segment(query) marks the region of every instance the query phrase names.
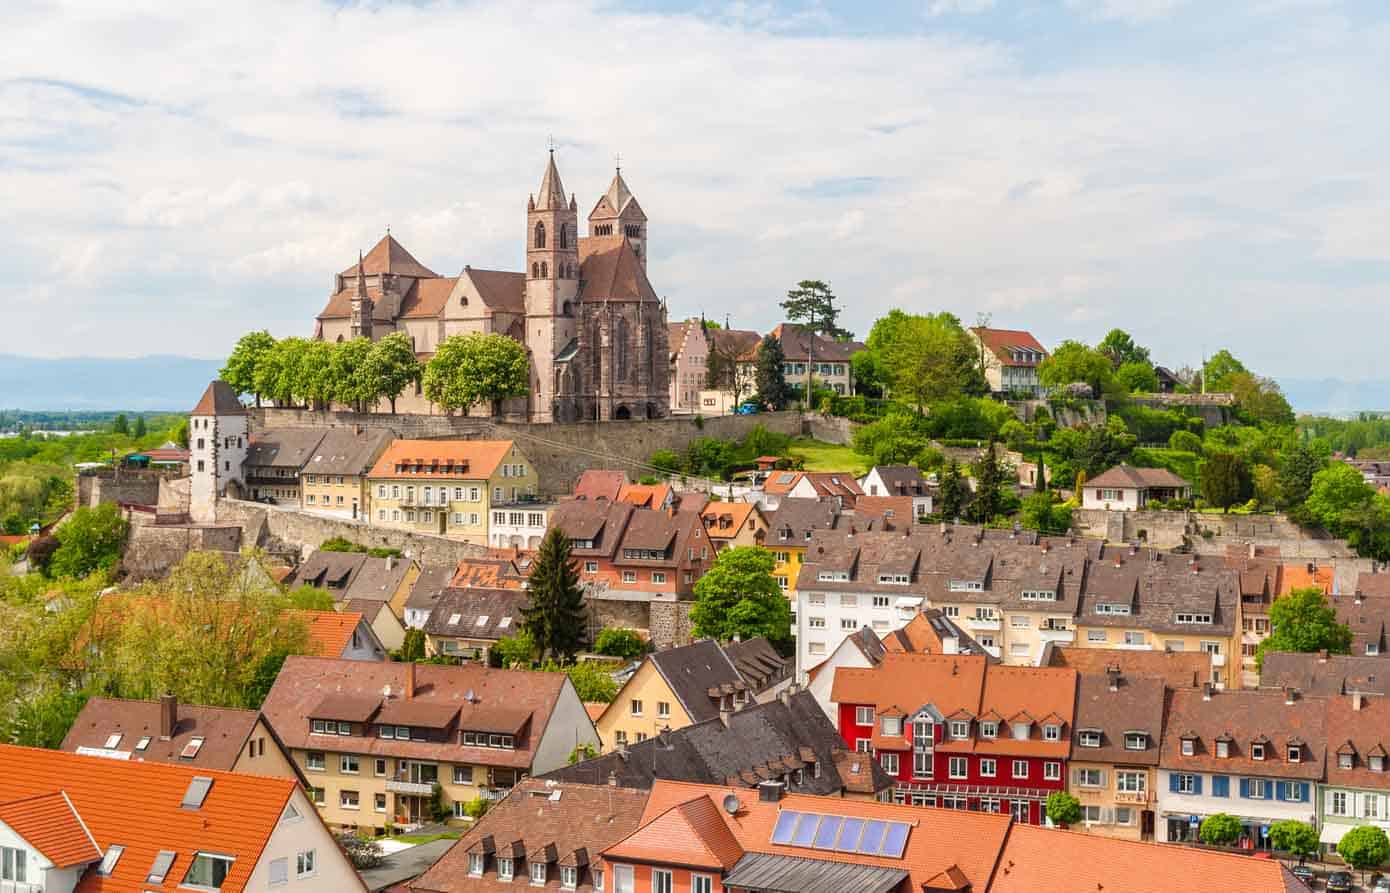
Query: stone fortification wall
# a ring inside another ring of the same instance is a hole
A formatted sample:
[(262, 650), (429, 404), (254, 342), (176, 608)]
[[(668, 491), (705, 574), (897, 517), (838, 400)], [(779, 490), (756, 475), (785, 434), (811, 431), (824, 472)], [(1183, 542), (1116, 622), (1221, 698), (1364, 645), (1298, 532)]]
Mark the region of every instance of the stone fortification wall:
[(690, 613), (694, 603), (689, 601), (665, 601), (604, 598), (590, 596), (587, 602), (589, 628), (591, 639), (603, 628), (625, 628), (646, 631), (654, 648), (660, 650), (689, 644), (693, 640)]
[(138, 469), (104, 469), (82, 472), (77, 475), (75, 485), (75, 507), (94, 507), (103, 503), (125, 503), (143, 505), (154, 505), (158, 503), (161, 481), (171, 477), (168, 473)]
[(406, 556), (423, 563), (453, 565), (465, 558), (486, 556), (486, 547), (452, 540), (441, 536), (375, 528), (351, 520), (313, 515), (291, 509), (238, 500), (222, 499), (216, 504), (217, 524), (235, 526), (243, 532), (242, 542), (248, 546), (287, 545), (297, 549), (301, 558), (308, 555), (325, 540), (338, 537), (367, 546), (399, 549)]
[(561, 424), (509, 423), (461, 416), (366, 414), (270, 408), (252, 409), (252, 431), (274, 428), (357, 426), (389, 429), (402, 438), (484, 438), (513, 439), (531, 459), (540, 474), (543, 489), (549, 493), (569, 492), (580, 473), (591, 468), (624, 469), (633, 477), (651, 473), (645, 464), (653, 452), (664, 449), (681, 451), (699, 437), (740, 440), (757, 425), (796, 437), (802, 432), (802, 414), (791, 412), (721, 416), (697, 422), (692, 418), (677, 418)]
[(859, 425), (846, 418), (831, 416), (817, 415), (806, 415), (803, 425), (803, 433), (819, 441), (840, 445), (851, 445), (854, 431)]
[(161, 577), (181, 561), (189, 551), (210, 550), (238, 552), (242, 544), (242, 529), (236, 526), (165, 525), (155, 523), (153, 514), (135, 512), (127, 515), (131, 523), (127, 539), (127, 547), (122, 559), (122, 566), (131, 581), (136, 582)]
[(1073, 510), (1073, 524), (1082, 535), (1103, 537), (1113, 542), (1133, 542), (1141, 539), (1150, 546), (1166, 549), (1188, 544), (1199, 553), (1224, 554), (1228, 545), (1247, 545), (1278, 546), (1284, 558), (1356, 559), (1345, 542), (1320, 531), (1305, 530), (1281, 515), (1229, 515), (1171, 511), (1122, 512), (1097, 509)]

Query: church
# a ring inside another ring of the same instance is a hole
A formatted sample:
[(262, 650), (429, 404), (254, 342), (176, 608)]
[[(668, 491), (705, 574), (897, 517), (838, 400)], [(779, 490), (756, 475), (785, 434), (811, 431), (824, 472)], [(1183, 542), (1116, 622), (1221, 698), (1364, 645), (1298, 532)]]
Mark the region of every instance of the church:
[[(529, 197), (526, 214), (525, 263), (521, 272), (476, 269), (466, 265), (457, 277), (441, 277), (417, 261), (389, 232), (367, 254), (335, 277), (333, 294), (316, 320), (314, 339), (337, 342), (359, 337), (378, 339), (397, 331), (409, 335), (422, 362), (427, 361), (444, 338), (468, 333), (502, 334), (521, 342), (529, 354), (531, 373), (530, 396), (503, 402), (503, 413), (509, 419), (542, 422), (660, 418), (670, 414), (667, 310), (647, 278), (647, 217), (618, 170), (588, 216), (588, 236), (579, 236), (576, 197), (567, 196), (551, 150), (538, 193)], [(416, 385), (397, 399), (398, 412), (439, 413)]]

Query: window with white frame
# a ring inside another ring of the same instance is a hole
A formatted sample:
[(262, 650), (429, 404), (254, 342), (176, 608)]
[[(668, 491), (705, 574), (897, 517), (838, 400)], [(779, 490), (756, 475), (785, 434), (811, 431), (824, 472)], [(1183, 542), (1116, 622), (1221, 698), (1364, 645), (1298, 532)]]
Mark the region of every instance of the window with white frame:
[(955, 779), (963, 779), (967, 777), (967, 758), (953, 756), (948, 759), (948, 773), (950, 778)]
[(1043, 738), (1047, 741), (1056, 741), (1060, 740), (1061, 734), (1061, 729), (1059, 725), (1053, 724), (1048, 724), (1043, 726)]
[(1081, 747), (1096, 748), (1101, 747), (1102, 734), (1099, 730), (1087, 729), (1082, 729), (1078, 734), (1078, 743)]
[(1348, 793), (1340, 791), (1335, 791), (1330, 793), (1329, 811), (1332, 815), (1345, 816), (1349, 815), (1348, 802)]
[(1141, 751), (1147, 749), (1148, 739), (1148, 735), (1144, 732), (1132, 732), (1125, 732), (1124, 739), (1124, 748), (1127, 750)]
[(1147, 788), (1147, 771), (1117, 770), (1116, 775), (1116, 789), (1121, 792), (1130, 793), (1144, 793)]
[(497, 858), (497, 869), (498, 879), (504, 881), (510, 881), (514, 875), (514, 863), (512, 858)]
[(652, 869), (651, 893), (672, 893), (672, 871), (664, 869)]
[(1075, 772), (1076, 783), (1079, 787), (1096, 788), (1103, 786), (1104, 782), (1104, 774), (1102, 770), (1098, 768), (1077, 768)]
[(340, 793), (340, 808), (354, 810), (359, 809), (359, 795), (357, 791), (351, 790), (342, 790)]
[(856, 724), (862, 726), (872, 726), (874, 721), (873, 716), (874, 712), (872, 707), (866, 706), (856, 706)]
[(1198, 776), (1191, 774), (1182, 773), (1177, 775), (1177, 789), (1179, 793), (1186, 794), (1195, 794)]
[(880, 754), (880, 764), (886, 773), (895, 776), (899, 773), (899, 754), (890, 752), (885, 752)]
[(982, 738), (993, 739), (997, 738), (998, 732), (998, 722), (995, 720), (982, 720), (980, 723), (980, 734)]
[(712, 893), (712, 876), (704, 874), (691, 874), (691, 893)]
[(1016, 759), (1012, 761), (1012, 777), (1018, 779), (1029, 777), (1029, 762), (1025, 759)]
[(1124, 636), (1124, 644), (1131, 646), (1142, 646), (1146, 644), (1146, 634), (1141, 631), (1125, 631)]
[(531, 885), (542, 886), (545, 884), (547, 875), (547, 864), (543, 862), (534, 861), (529, 864), (529, 873)]
[(481, 853), (471, 853), (469, 856), (469, 875), (474, 877), (481, 876), (484, 870), (485, 860), (485, 854)]
[(296, 863), (296, 875), (299, 879), (314, 875), (316, 870), (316, 850), (311, 849), (297, 852)]
[(1195, 739), (1187, 737), (1181, 738), (1181, 754), (1184, 756), (1193, 756), (1195, 753)]
[(1044, 770), (1044, 780), (1060, 780), (1061, 776), (1061, 763), (1056, 761), (1046, 761), (1043, 766)]
[(560, 869), (561, 887), (565, 889), (573, 889), (577, 888), (578, 871), (577, 867), (571, 866), (562, 866)]
[(969, 734), (969, 720), (951, 720), (949, 726), (951, 738), (958, 740), (963, 740), (967, 738)]
[(882, 734), (886, 736), (900, 736), (902, 733), (902, 718), (897, 716), (884, 716), (881, 721)]
[(981, 758), (979, 762), (979, 767), (980, 775), (984, 777), (995, 777), (997, 772), (997, 761), (993, 758)]
[(1021, 629), (1031, 628), (1031, 617), (1024, 615), (1014, 614), (1010, 616), (1010, 628)]

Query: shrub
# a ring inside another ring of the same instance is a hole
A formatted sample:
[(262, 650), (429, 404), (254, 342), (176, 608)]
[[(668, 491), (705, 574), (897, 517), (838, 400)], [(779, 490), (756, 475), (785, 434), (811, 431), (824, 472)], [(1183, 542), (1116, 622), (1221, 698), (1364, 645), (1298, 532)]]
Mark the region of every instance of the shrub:
[(1055, 824), (1066, 826), (1078, 823), (1081, 819), (1081, 805), (1079, 800), (1071, 794), (1064, 791), (1055, 791), (1048, 796), (1045, 803), (1045, 814)]
[(608, 628), (600, 631), (595, 644), (595, 651), (600, 654), (632, 660), (638, 658), (646, 652), (647, 647), (646, 643), (636, 631), (623, 628)]
[(340, 846), (346, 853), (354, 868), (361, 870), (379, 867), (384, 861), (383, 849), (378, 841), (366, 839), (356, 834), (345, 834), (338, 837), (338, 842)]
[(1241, 833), (1241, 825), (1237, 817), (1224, 813), (1216, 813), (1203, 820), (1199, 828), (1199, 836), (1202, 842), (1211, 845), (1228, 845), (1234, 843), (1239, 837)]
[(676, 473), (681, 469), (681, 460), (672, 450), (663, 449), (653, 452), (649, 459), (649, 464), (667, 474)]
[(1202, 450), (1202, 440), (1197, 435), (1185, 430), (1180, 430), (1173, 433), (1169, 439), (1169, 447), (1174, 450), (1183, 451), (1201, 455)]
[(490, 807), (491, 801), (484, 797), (478, 796), (464, 804), (464, 811), (467, 816), (475, 820), (479, 819), (486, 814)]

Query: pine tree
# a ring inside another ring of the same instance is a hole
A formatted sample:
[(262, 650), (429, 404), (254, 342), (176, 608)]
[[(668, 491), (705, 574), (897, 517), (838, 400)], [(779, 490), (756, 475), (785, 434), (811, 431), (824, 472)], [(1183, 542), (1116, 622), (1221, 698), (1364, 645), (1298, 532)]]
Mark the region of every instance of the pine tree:
[(145, 419), (142, 415), (136, 415), (132, 432), (132, 438), (139, 439), (145, 437), (147, 433), (147, 427)]
[(959, 466), (955, 459), (951, 459), (942, 473), (939, 490), (939, 512), (944, 519), (955, 519), (960, 517), (962, 511), (964, 499), (964, 483), (961, 478)]
[(976, 489), (975, 500), (973, 505), (975, 518), (982, 523), (988, 523), (1003, 511), (1004, 468), (998, 457), (995, 442), (991, 439), (988, 444), (986, 452), (975, 467)]
[(523, 629), (530, 635), (543, 659), (548, 655), (562, 662), (571, 660), (579, 649), (584, 632), (585, 607), (577, 569), (570, 556), (570, 542), (561, 530), (553, 527), (546, 535), (538, 551), (529, 579), (530, 605), (523, 611)]
[(781, 410), (788, 401), (788, 389), (784, 371), (785, 356), (779, 339), (769, 335), (762, 340), (757, 352), (756, 373), (756, 384), (760, 401), (765, 404), (770, 404), (774, 410)]

